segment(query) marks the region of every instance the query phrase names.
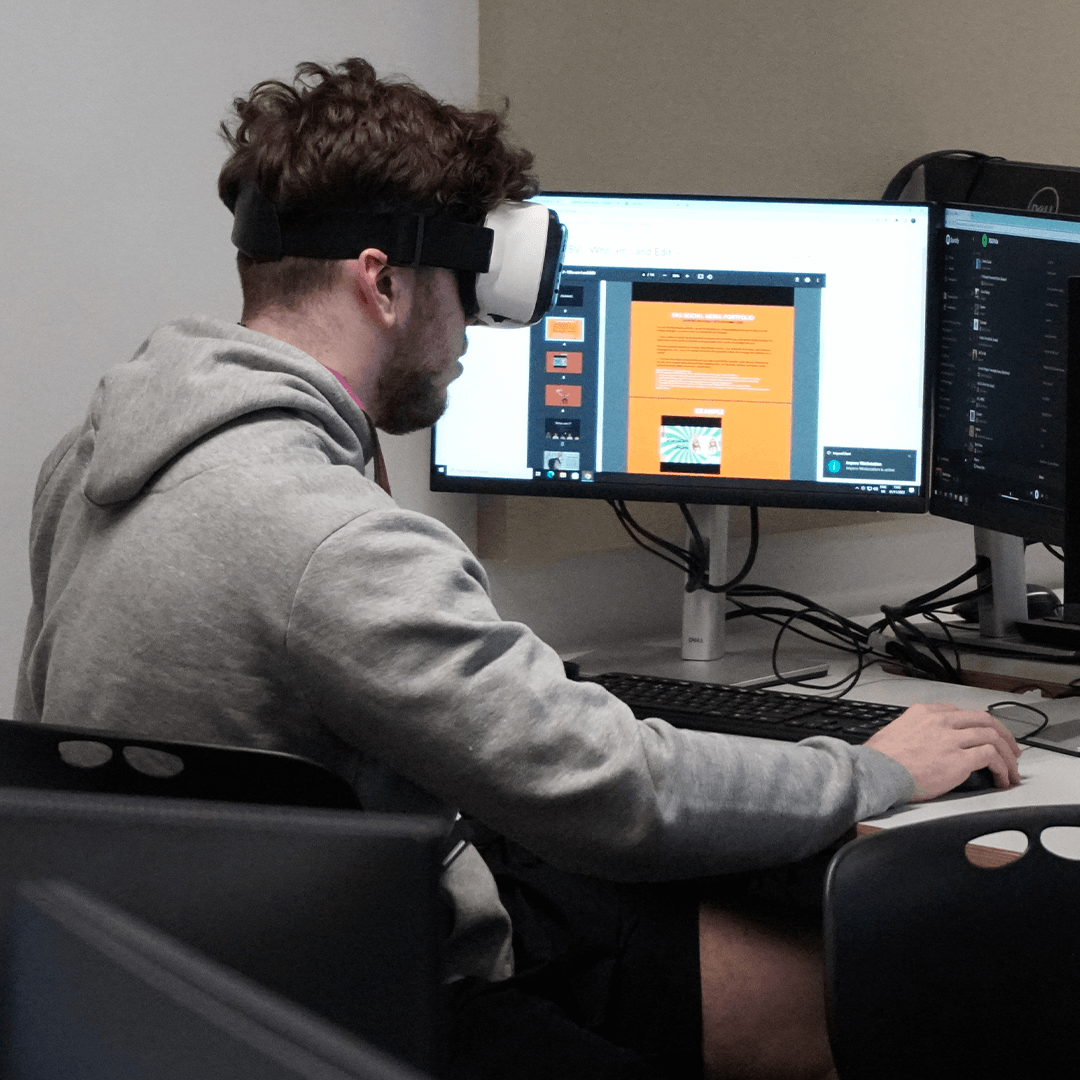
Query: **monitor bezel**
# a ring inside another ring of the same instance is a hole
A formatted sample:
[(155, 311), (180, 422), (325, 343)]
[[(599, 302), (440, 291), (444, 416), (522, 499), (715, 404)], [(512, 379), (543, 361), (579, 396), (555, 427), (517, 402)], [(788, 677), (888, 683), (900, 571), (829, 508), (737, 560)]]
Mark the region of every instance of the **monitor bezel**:
[(942, 220), (940, 204), (914, 200), (828, 199), (634, 192), (542, 191), (537, 197), (673, 200), (711, 202), (798, 205), (845, 205), (926, 209), (928, 215), (923, 382), (923, 428), (920, 461), (920, 495), (898, 495), (850, 490), (852, 486), (815, 481), (769, 480), (754, 478), (666, 479), (662, 482), (640, 474), (616, 474), (620, 479), (608, 482), (599, 473), (594, 482), (547, 480), (453, 476), (436, 471), (435, 425), (430, 431), (429, 486), (432, 492), (640, 502), (660, 502), (711, 505), (758, 506), (776, 508), (926, 514), (929, 498), (932, 414), (933, 403), (931, 361), (937, 352), (937, 325), (930, 315), (940, 288), (940, 263), (933, 240)]

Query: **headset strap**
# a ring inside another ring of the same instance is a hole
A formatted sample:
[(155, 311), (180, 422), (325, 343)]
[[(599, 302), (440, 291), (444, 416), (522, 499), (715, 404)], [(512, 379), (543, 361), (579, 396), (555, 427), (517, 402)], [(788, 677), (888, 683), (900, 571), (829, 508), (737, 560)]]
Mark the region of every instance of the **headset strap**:
[(440, 267), (474, 273), (488, 272), (495, 232), (483, 226), (467, 224), (445, 216), (413, 212), (398, 214), (369, 212), (352, 207), (327, 207), (282, 215), (253, 182), (243, 183), (233, 206), (234, 220), (232, 243), (246, 255), (260, 261), (275, 261), (286, 256), (338, 259), (354, 259), (364, 248), (375, 247), (383, 251), (392, 265)]

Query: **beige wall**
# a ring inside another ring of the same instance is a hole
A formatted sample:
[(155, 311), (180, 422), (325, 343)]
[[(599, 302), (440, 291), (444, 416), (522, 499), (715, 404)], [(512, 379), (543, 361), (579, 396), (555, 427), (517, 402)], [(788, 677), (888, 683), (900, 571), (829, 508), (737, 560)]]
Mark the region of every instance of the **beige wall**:
[[(509, 98), (511, 131), (536, 154), (538, 174), (547, 190), (661, 191), (781, 196), (877, 198), (898, 168), (919, 154), (945, 148), (976, 149), (1022, 160), (1080, 164), (1080, 7), (1072, 0), (733, 0), (480, 0), (480, 100), (487, 105)], [(521, 564), (549, 562), (552, 551), (604, 551), (628, 544), (605, 505), (547, 500), (488, 500), (479, 517), (480, 554)], [(852, 515), (772, 512), (764, 528), (772, 532), (852, 523)], [(682, 522), (673, 511), (650, 512), (653, 526), (680, 536)]]
[(829, 197), (877, 197), (900, 164), (925, 151), (960, 146), (1027, 160), (1080, 164), (1080, 127), (1077, 123), (1080, 9), (1072, 0), (644, 0), (480, 0), (480, 88), (482, 100), (510, 97), (512, 125), (521, 142), (535, 150), (543, 184), (550, 189), (660, 191)]

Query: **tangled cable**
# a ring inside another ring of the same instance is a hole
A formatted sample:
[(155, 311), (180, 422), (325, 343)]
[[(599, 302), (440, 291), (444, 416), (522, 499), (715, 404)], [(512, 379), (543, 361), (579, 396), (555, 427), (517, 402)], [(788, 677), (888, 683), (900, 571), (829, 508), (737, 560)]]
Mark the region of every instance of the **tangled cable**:
[[(749, 550), (739, 573), (720, 586), (709, 582), (707, 545), (687, 504), (678, 504), (690, 533), (690, 544), (686, 548), (653, 534), (638, 523), (621, 500), (610, 504), (620, 522), (637, 545), (677, 567), (686, 575), (686, 592), (703, 590), (726, 593), (731, 605), (726, 618), (756, 617), (779, 626), (772, 650), (772, 667), (777, 678), (783, 678), (779, 665), (780, 644), (785, 634), (792, 633), (817, 644), (838, 649), (854, 657), (856, 668), (835, 682), (824, 686), (815, 681), (816, 688), (837, 691), (836, 697), (851, 691), (867, 667), (886, 662), (897, 665), (904, 673), (945, 682), (962, 682), (960, 654), (946, 623), (937, 617), (939, 612), (965, 600), (984, 595), (989, 589), (988, 583), (957, 595), (947, 595), (970, 579), (989, 570), (990, 561), (981, 555), (967, 571), (946, 583), (898, 606), (882, 605), (882, 618), (867, 627), (796, 593), (769, 586), (743, 584), (755, 562), (759, 541), (758, 507), (749, 506), (751, 527)], [(923, 633), (911, 620), (920, 615), (942, 628), (947, 645)], [(750, 603), (770, 600), (782, 603)]]

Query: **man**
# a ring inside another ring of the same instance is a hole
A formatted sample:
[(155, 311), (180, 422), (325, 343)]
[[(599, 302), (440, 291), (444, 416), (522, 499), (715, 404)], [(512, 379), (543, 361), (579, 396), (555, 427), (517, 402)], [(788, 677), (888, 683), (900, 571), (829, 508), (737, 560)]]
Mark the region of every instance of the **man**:
[(105, 375), (84, 422), (45, 461), (36, 493), (31, 541), (33, 600), (17, 691), (16, 718), (301, 752), (349, 776), (368, 808), (464, 812), (496, 832), (484, 849), (501, 885), (471, 845), (447, 867), (444, 883), (455, 913), (445, 955), (459, 1017), (454, 1075), (483, 1076), (822, 1075), (830, 1072), (815, 936), (701, 899), (708, 887), (731, 897), (729, 885), (657, 885), (792, 863), (825, 848), (859, 820), (905, 800), (940, 795), (976, 769), (990, 766), (1000, 787), (1018, 782), (1015, 742), (986, 714), (919, 705), (860, 748), (822, 737), (794, 746), (675, 730), (661, 721), (640, 721), (598, 686), (567, 681), (559, 657), (521, 625), (502, 622), (488, 600), (484, 571), (463, 544), (437, 521), (398, 508), (386, 490), (374, 428), (400, 433), (431, 425), (443, 411), (475, 306), (475, 274), (388, 255), (391, 234), (376, 222), (422, 214), (430, 229), (479, 224), (493, 208), (534, 194), (529, 155), (504, 143), (498, 116), (447, 107), (410, 84), (381, 82), (367, 63), (351, 59), (333, 70), (302, 64), (294, 83), (266, 82), (241, 101), (218, 191), (236, 214), (241, 249), (253, 214), (273, 248), (281, 223), (359, 214), (379, 238), (326, 258), (259, 250), (237, 256), (245, 303), (241, 325), (191, 318), (159, 328), (130, 361)]

